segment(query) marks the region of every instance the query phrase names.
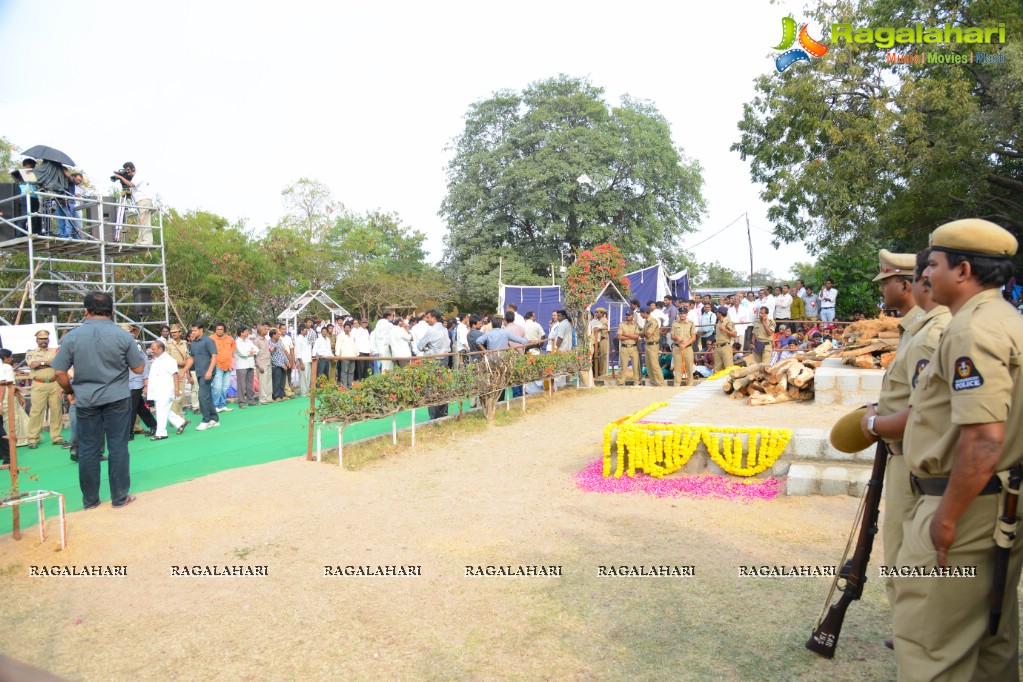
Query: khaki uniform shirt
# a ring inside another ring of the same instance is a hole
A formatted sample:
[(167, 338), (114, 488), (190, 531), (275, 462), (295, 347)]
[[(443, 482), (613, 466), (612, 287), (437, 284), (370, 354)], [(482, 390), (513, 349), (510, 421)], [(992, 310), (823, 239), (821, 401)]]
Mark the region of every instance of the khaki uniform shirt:
[(726, 318), (722, 318), (716, 328), (716, 340), (718, 344), (727, 343), (730, 347), (734, 340), (734, 338), (730, 335), (721, 330), (721, 327), (735, 332), (735, 327), (733, 322)]
[(660, 339), (660, 326), (657, 320), (650, 316), (646, 321), (644, 325), (642, 334), (644, 339), (647, 343), (658, 343)]
[(911, 472), (924, 477), (942, 477), (950, 474), (955, 458), (955, 450), (962, 425), (1003, 422), (1005, 426), (1004, 447), (996, 470), (1001, 471), (1023, 460), (1023, 317), (1003, 299), (998, 289), (988, 289), (970, 298), (951, 319), (941, 336), (936, 352), (917, 378), (917, 384), (910, 398), (911, 411), (905, 437), (905, 458)]
[(188, 343), (182, 340), (177, 341), (169, 340), (165, 342), (167, 352), (176, 362), (179, 370), (182, 369), (189, 356)]
[[(619, 327), (619, 337), (622, 333), (631, 335), (634, 334), (638, 335), (640, 333), (640, 329), (634, 322), (622, 322)], [(635, 347), (638, 341), (631, 339), (625, 339), (623, 338), (619, 340), (622, 347)]]
[(47, 366), (37, 368), (32, 370), (30, 375), (32, 379), (47, 380), (55, 380), (55, 372), (51, 365), (59, 349), (52, 348), (42, 349), (37, 348), (26, 352), (26, 362), (29, 363), (43, 361), (47, 362)]
[(773, 334), (775, 330), (775, 322), (769, 318), (766, 325), (758, 318), (753, 326), (753, 334), (755, 339), (760, 341), (771, 342), (773, 338)]
[(915, 305), (900, 321), (901, 337), (894, 360), (890, 363), (885, 372), (877, 405), (877, 415), (886, 416), (900, 411), (908, 405), (912, 387), (910, 380), (912, 370), (906, 368), (909, 363), (906, 348), (913, 334), (911, 330), (916, 326), (923, 311)]
[[(691, 321), (684, 319), (678, 319), (671, 327), (672, 344), (680, 346), (695, 336), (696, 332), (695, 326)], [(681, 338), (681, 342), (675, 340)]]
[(593, 320), (591, 323), (591, 331), (598, 344), (608, 339), (608, 332), (609, 328), (607, 320), (603, 319), (604, 320)]
[(941, 335), (951, 319), (951, 313), (946, 306), (940, 305), (927, 312), (921, 311), (921, 316), (907, 330), (910, 338), (904, 350), (907, 359), (906, 370), (911, 388), (915, 388), (918, 382), (919, 377), (930, 361), (938, 345)]

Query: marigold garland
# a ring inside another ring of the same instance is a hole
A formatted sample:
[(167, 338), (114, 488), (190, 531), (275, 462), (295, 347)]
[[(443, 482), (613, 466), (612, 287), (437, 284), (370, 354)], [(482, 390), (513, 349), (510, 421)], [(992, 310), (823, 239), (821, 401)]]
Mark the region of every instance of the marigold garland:
[(792, 430), (761, 427), (732, 427), (700, 426), (642, 422), (644, 417), (669, 403), (661, 402), (652, 404), (633, 414), (610, 423), (604, 429), (603, 465), (602, 470), (604, 478), (611, 477), (611, 433), (617, 429), (617, 465), (612, 475), (617, 479), (625, 475), (632, 478), (638, 470), (655, 478), (661, 478), (681, 469), (689, 460), (700, 442), (704, 443), (712, 460), (728, 473), (739, 476), (754, 476), (772, 467), (785, 449), (792, 436)]

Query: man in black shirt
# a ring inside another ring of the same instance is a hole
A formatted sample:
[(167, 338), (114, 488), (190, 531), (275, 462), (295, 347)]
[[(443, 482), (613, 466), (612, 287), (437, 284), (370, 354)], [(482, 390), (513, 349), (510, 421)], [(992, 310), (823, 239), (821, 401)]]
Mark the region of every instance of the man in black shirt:
[(196, 427), (197, 431), (219, 426), (219, 416), (213, 405), (211, 385), (217, 357), (217, 347), (211, 338), (204, 334), (204, 325), (199, 322), (192, 325), (192, 340), (189, 347), (190, 356), (186, 363), (185, 372), (194, 369), (197, 380), (200, 410), (203, 418), (201, 423)]

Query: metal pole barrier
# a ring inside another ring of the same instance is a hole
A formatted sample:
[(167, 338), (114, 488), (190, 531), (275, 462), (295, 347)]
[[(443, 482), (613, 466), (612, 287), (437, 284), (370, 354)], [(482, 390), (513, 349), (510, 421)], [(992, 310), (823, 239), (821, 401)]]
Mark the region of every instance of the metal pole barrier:
[(310, 403), (308, 429), (307, 461), (312, 461), (314, 423), (315, 421), (315, 403), (317, 372), (318, 362), (312, 362), (312, 375), (310, 387)]
[(338, 452), (339, 468), (343, 466), (343, 426), (339, 426), (338, 430), (339, 441)]
[(397, 444), (396, 416), (396, 414), (392, 414), (392, 444), (396, 446)]
[(319, 462), (323, 460), (321, 458), (322, 454), (322, 426), (317, 425), (316, 430), (316, 461)]
[[(9, 472), (11, 480), (11, 495), (18, 495), (18, 478), (17, 447), (16, 442), (17, 438), (14, 407), (15, 401), (14, 393), (17, 389), (17, 382), (5, 384), (8, 388), (7, 425), (11, 430), (8, 437), (10, 458), (9, 467)], [(12, 508), (12, 535), (15, 540), (21, 540), (20, 523), (20, 514), (19, 505), (15, 504)]]
[(415, 438), (416, 414), (416, 410), (414, 407), (411, 411), (411, 446), (414, 450), (415, 444)]

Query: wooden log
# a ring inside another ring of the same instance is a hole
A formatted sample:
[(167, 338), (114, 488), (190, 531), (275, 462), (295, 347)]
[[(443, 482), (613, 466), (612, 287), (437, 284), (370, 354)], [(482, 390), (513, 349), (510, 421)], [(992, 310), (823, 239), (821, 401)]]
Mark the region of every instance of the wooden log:
[(770, 367), (768, 374), (772, 377), (776, 377), (785, 373), (790, 366), (797, 362), (794, 358), (790, 358), (777, 363)]
[(751, 392), (754, 391), (761, 393), (765, 393), (767, 391), (761, 381), (754, 381), (749, 384), (748, 388), (751, 389)]
[(749, 376), (733, 380), (732, 384), (735, 391), (742, 391), (747, 389), (752, 380)]
[(791, 385), (786, 393), (790, 400), (797, 401), (807, 401), (815, 399), (812, 391), (803, 390)]
[(860, 355), (854, 359), (854, 366), (865, 369), (871, 369), (877, 367), (874, 356), (867, 354), (865, 355)]
[(749, 401), (749, 405), (756, 406), (766, 405), (789, 401), (789, 397), (786, 393), (778, 394), (762, 394), (758, 393), (750, 396)]
[(815, 347), (813, 350), (814, 355), (819, 357), (823, 357), (829, 353), (833, 348), (833, 342), (829, 340), (822, 343)]
[(740, 391), (735, 391), (727, 397), (731, 398), (729, 399), (734, 399), (738, 400), (747, 398), (747, 395)]
[(761, 364), (754, 362), (744, 367), (735, 369), (730, 372), (729, 377), (733, 379), (741, 378), (757, 372), (761, 369)]
[(800, 388), (806, 387), (813, 379), (815, 375), (812, 369), (804, 366), (797, 374), (794, 378), (790, 376), (789, 382), (790, 386), (793, 385)]
[(887, 349), (888, 343), (878, 340), (867, 345), (848, 349), (842, 352), (840, 356), (844, 358), (852, 357), (856, 357), (878, 351)]
[(790, 380), (795, 377), (804, 369), (804, 365), (797, 360), (797, 361), (790, 365), (786, 372), (786, 377)]
[(733, 385), (731, 381), (726, 379), (722, 385), (722, 389), (725, 394), (731, 394), (733, 391)]
[(896, 354), (893, 350), (888, 352), (882, 353), (879, 359), (880, 361), (880, 366), (885, 369), (895, 360)]
[(901, 336), (900, 332), (896, 330), (886, 330), (878, 333), (878, 338), (883, 339), (899, 339)]

